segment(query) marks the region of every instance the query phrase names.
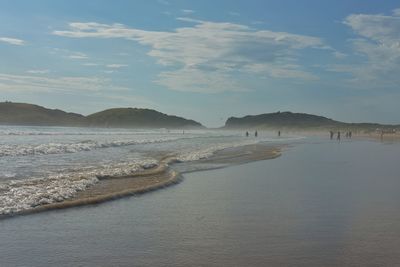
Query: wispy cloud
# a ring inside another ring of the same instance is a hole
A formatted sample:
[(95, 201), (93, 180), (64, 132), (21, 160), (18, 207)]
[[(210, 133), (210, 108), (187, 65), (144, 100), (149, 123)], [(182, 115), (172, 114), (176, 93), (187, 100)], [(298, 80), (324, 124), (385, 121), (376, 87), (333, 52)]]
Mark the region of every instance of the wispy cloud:
[(251, 24), (254, 25), (261, 25), (266, 23), (264, 21), (256, 20), (257, 21), (252, 21)]
[(334, 51), (333, 54), (336, 58), (341, 59), (346, 58), (348, 55), (344, 53), (338, 51)]
[(236, 17), (240, 16), (240, 13), (232, 11), (230, 11), (227, 13), (231, 16), (235, 16)]
[(35, 70), (28, 70), (27, 73), (34, 74), (46, 74), (50, 72), (50, 70), (46, 69), (39, 69)]
[(127, 27), (121, 24), (102, 24), (94, 22), (83, 23), (79, 22), (69, 23), (69, 30), (57, 30), (52, 33), (56, 35), (73, 38), (122, 38), (138, 42), (151, 48), (148, 55), (157, 59), (158, 64), (174, 68), (161, 73), (155, 82), (173, 90), (201, 92), (243, 91), (248, 89), (237, 76), (241, 73), (252, 75), (255, 79), (262, 76), (272, 79), (316, 80), (316, 76), (308, 71), (303, 65), (298, 62), (302, 50), (309, 49), (331, 49), (320, 38), (311, 36), (265, 30), (257, 30), (241, 24), (204, 21), (188, 18), (177, 18), (181, 20), (195, 25), (178, 28), (173, 31), (149, 31)]
[(113, 85), (110, 79), (95, 77), (50, 77), (26, 75), (19, 75), (0, 73), (0, 92), (10, 91), (15, 92), (21, 91), (48, 92), (60, 91), (71, 92), (86, 92), (120, 90), (126, 90), (126, 88)]
[(49, 53), (57, 55), (60, 55), (65, 58), (81, 60), (85, 59), (89, 59), (88, 55), (84, 53), (76, 51), (72, 51), (67, 49), (59, 48), (52, 48)]
[[(2, 73), (0, 73), (0, 92), (10, 92), (23, 94), (29, 92), (39, 93), (40, 92), (53, 93), (59, 95), (59, 93), (75, 94), (81, 96), (90, 96), (91, 101), (97, 101), (94, 99), (100, 99), (109, 106), (117, 105), (121, 106), (122, 103), (128, 106), (140, 106), (147, 107), (156, 106), (155, 102), (139, 95), (135, 95), (130, 88), (115, 85), (110, 78), (90, 77), (67, 77), (63, 76), (59, 77), (50, 77), (27, 75), (17, 75)], [(78, 99), (77, 103), (80, 103)]]
[(111, 74), (115, 72), (115, 70), (104, 70), (103, 72), (107, 74)]
[(118, 69), (121, 68), (126, 67), (129, 65), (125, 64), (109, 64), (105, 66), (108, 68)]
[(6, 37), (0, 37), (0, 42), (7, 43), (13, 45), (15, 45), (20, 46), (25, 45), (26, 42), (23, 40), (14, 38)]
[(98, 66), (100, 65), (96, 63), (92, 63), (88, 62), (90, 63), (84, 63), (81, 65), (88, 66)]
[(181, 12), (185, 14), (191, 14), (195, 13), (195, 11), (190, 9), (182, 9)]
[(88, 56), (86, 54), (79, 52), (73, 52), (67, 57), (71, 59), (76, 59), (80, 60), (81, 59), (88, 59)]
[(350, 81), (353, 85), (361, 86), (367, 88), (377, 88), (398, 86), (400, 82), (400, 13), (399, 9), (394, 9), (393, 15), (373, 14), (351, 14), (342, 22), (351, 28), (358, 38), (350, 40), (355, 53), (360, 57), (360, 63), (354, 63), (350, 65), (334, 65), (331, 70), (350, 74), (352, 77)]

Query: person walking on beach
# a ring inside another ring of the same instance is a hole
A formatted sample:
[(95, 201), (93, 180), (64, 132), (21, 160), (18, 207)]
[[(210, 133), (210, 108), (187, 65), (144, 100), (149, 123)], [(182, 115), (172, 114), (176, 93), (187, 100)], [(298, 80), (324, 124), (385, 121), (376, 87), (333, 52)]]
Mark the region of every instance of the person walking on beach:
[(247, 130), (246, 133), (246, 137), (249, 137), (249, 134)]
[(258, 135), (258, 132), (256, 130), (255, 132), (255, 137), (259, 136)]
[(349, 135), (349, 139), (353, 138), (352, 137), (352, 132), (350, 130)]
[(281, 135), (281, 131), (278, 131), (278, 137), (282, 136)]
[(341, 141), (340, 140), (341, 138), (341, 134), (339, 130), (337, 133), (337, 140)]
[(330, 138), (332, 141), (334, 134), (334, 132), (332, 131), (330, 131)]

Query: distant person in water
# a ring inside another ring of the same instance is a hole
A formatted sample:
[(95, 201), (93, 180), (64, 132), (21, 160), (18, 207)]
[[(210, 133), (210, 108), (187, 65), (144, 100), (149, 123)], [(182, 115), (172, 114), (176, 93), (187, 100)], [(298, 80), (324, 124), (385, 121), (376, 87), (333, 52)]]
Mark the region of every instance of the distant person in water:
[(281, 135), (281, 131), (278, 131), (278, 137), (282, 136)]
[(334, 134), (334, 132), (332, 131), (330, 131), (330, 138), (332, 141)]
[(258, 132), (256, 130), (255, 132), (255, 137), (259, 136), (258, 135)]
[(340, 140), (341, 138), (341, 134), (339, 130), (337, 133), (337, 140)]
[(249, 137), (249, 133), (250, 132), (246, 131), (246, 137)]

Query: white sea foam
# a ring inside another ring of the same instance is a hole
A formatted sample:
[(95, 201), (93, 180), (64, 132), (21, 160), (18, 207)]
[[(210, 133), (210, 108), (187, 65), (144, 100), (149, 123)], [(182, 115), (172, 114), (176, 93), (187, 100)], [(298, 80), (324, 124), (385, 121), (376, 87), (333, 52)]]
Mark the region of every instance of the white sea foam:
[(19, 181), (10, 181), (0, 185), (0, 214), (9, 214), (33, 208), (39, 205), (47, 204), (62, 201), (71, 197), (77, 193), (77, 192), (85, 189), (98, 181), (96, 177), (82, 177), (78, 176), (73, 178), (64, 178), (58, 177), (42, 179), (34, 179)]
[[(172, 133), (156, 131), (134, 133), (135, 135), (122, 137), (120, 132), (101, 133), (97, 136), (84, 136), (87, 132), (83, 131), (83, 137), (76, 136), (70, 137), (65, 129), (58, 128), (50, 131), (49, 135), (65, 134), (65, 136), (49, 137), (38, 135), (47, 135), (47, 129), (34, 129), (30, 132), (40, 132), (36, 134), (26, 134), (31, 128), (21, 130), (25, 136), (17, 136), (9, 135), (0, 140), (0, 214), (8, 214), (30, 209), (40, 205), (62, 201), (70, 198), (96, 183), (102, 178), (111, 176), (124, 176), (134, 174), (141, 170), (153, 167), (159, 164), (152, 156), (160, 158), (164, 155), (175, 155), (180, 162), (193, 161), (209, 157), (219, 150), (273, 140), (265, 138), (245, 138), (238, 133), (228, 132), (205, 131), (182, 135), (181, 133)], [(144, 145), (139, 153), (122, 147), (126, 146), (157, 143), (157, 145)], [(36, 157), (36, 155), (47, 155), (49, 154), (55, 155), (50, 157)], [(11, 132), (17, 133), (20, 128), (14, 127)], [(112, 147), (116, 149), (93, 151), (100, 149)], [(88, 151), (84, 153), (70, 154), (82, 151)], [(96, 130), (90, 129), (90, 135)], [(92, 140), (84, 140), (88, 138)]]
[[(59, 174), (51, 174), (47, 177), (18, 180), (9, 180), (0, 184), (0, 214), (9, 214), (31, 209), (37, 206), (62, 201), (73, 197), (78, 192), (84, 190), (98, 182), (101, 177), (114, 177), (130, 175), (142, 170), (157, 166), (159, 164), (154, 158), (144, 158), (129, 162), (124, 162), (98, 166), (89, 166), (73, 171), (66, 169), (59, 170)], [(192, 161), (208, 157), (217, 151), (225, 148), (255, 143), (255, 141), (248, 141), (239, 143), (226, 143), (215, 145), (211, 145), (201, 149), (195, 149), (193, 146), (191, 150), (178, 153), (177, 159), (181, 161)]]
[(257, 140), (254, 139), (250, 140), (246, 140), (239, 142), (232, 143), (232, 142), (221, 143), (207, 146), (206, 147), (195, 150), (182, 152), (178, 155), (178, 160), (185, 162), (186, 161), (193, 161), (210, 157), (211, 156), (216, 152), (224, 149), (238, 147), (248, 145), (256, 144), (266, 140)]
[(126, 146), (141, 144), (146, 144), (166, 142), (173, 141), (181, 138), (173, 137), (162, 137), (164, 138), (150, 139), (122, 140), (103, 142), (90, 140), (73, 143), (50, 143), (33, 145), (31, 144), (6, 144), (0, 145), (0, 157), (11, 156), (41, 155), (54, 154), (74, 153), (84, 151), (90, 151), (95, 149)]
[(10, 214), (31, 209), (37, 206), (47, 204), (58, 202), (68, 199), (76, 195), (77, 192), (84, 190), (98, 182), (100, 177), (111, 176), (123, 176), (132, 174), (144, 169), (157, 166), (157, 161), (153, 159), (143, 159), (132, 162), (127, 162), (110, 165), (106, 165), (99, 167), (89, 167), (76, 171), (60, 170), (60, 174), (52, 174), (45, 178), (36, 178), (20, 180), (11, 180), (4, 183), (0, 183), (0, 214)]

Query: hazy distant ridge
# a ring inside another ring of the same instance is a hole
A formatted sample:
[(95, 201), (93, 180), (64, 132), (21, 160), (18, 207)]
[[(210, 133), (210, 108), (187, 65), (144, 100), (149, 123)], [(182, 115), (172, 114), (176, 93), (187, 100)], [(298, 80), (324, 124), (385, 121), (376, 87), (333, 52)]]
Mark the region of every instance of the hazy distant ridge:
[(129, 127), (152, 128), (156, 127), (159, 128), (179, 128), (200, 127), (204, 127), (199, 123), (192, 120), (188, 120), (180, 117), (168, 115), (154, 110), (149, 109), (127, 108), (114, 108), (95, 113), (90, 115), (86, 117), (89, 126), (108, 127)]
[(48, 109), (41, 106), (30, 104), (22, 103), (2, 102), (0, 105), (0, 124), (18, 125), (39, 126), (79, 126), (85, 124), (85, 118), (83, 115), (74, 113), (69, 113), (56, 109)]
[(0, 124), (15, 125), (42, 126), (85, 126), (108, 127), (152, 128), (194, 128), (203, 127), (200, 123), (180, 117), (168, 115), (151, 109), (125, 108), (121, 108), (109, 109), (86, 116), (74, 113), (69, 113), (56, 109), (48, 109), (37, 105), (22, 103), (0, 102)]
[(241, 118), (231, 117), (226, 121), (224, 128), (233, 129), (259, 128), (262, 129), (301, 129), (307, 130), (344, 129), (351, 129), (374, 130), (378, 128), (383, 129), (387, 129), (400, 128), (400, 125), (386, 125), (374, 123), (347, 123), (334, 120), (326, 117), (303, 113), (281, 112), (274, 113), (269, 113), (257, 115), (249, 115)]
[[(64, 111), (56, 109), (48, 109), (44, 107), (36, 105), (24, 103), (0, 102), (0, 124), (13, 125), (44, 126), (66, 126), (99, 127), (144, 128), (199, 128), (204, 126), (195, 121), (176, 116), (165, 114), (151, 109), (129, 108), (113, 108), (102, 111), (86, 116), (75, 113), (68, 113)], [(235, 117), (230, 117), (225, 124), (224, 129), (274, 129), (315, 130), (338, 129), (370, 130), (381, 129), (389, 130), (396, 129), (400, 132), (400, 125), (387, 125), (375, 123), (347, 123), (334, 120), (326, 117), (302, 113), (280, 112), (255, 115), (250, 115), (239, 118)]]

